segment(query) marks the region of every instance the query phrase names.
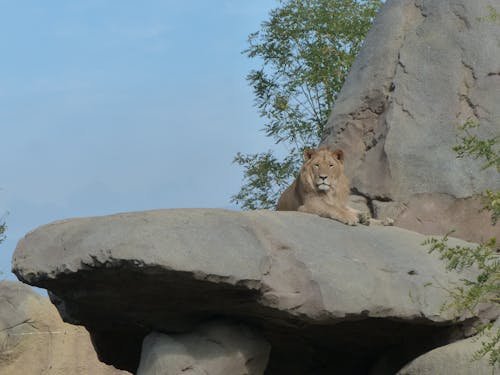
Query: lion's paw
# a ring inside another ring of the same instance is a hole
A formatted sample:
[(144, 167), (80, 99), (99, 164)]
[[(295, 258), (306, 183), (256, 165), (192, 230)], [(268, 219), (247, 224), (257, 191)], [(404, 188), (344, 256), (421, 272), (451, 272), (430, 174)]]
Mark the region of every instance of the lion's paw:
[(358, 215), (359, 223), (364, 225), (369, 226), (370, 224), (370, 222), (371, 216), (369, 212), (359, 212)]
[(349, 212), (344, 219), (345, 220), (340, 220), (343, 222), (348, 225), (355, 226), (359, 223), (360, 223), (360, 219), (357, 212)]
[(387, 226), (393, 226), (394, 224), (394, 219), (387, 217), (386, 218), (382, 220), (382, 225)]

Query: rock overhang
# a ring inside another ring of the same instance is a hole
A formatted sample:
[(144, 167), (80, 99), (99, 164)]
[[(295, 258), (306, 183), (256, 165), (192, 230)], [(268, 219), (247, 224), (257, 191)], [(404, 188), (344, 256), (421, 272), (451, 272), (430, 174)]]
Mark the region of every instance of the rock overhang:
[[(48, 289), (51, 297), (65, 320), (86, 326), (93, 336), (97, 351), (105, 361), (133, 371), (139, 356), (141, 339), (151, 331), (168, 332), (185, 332), (207, 319), (222, 318), (242, 321), (261, 330), (274, 347), (270, 367), (277, 356), (311, 345), (327, 352), (335, 349), (340, 353), (351, 337), (361, 335), (364, 343), (358, 345), (368, 363), (377, 352), (374, 348), (395, 345), (411, 332), (417, 342), (452, 329), (457, 323), (454, 316), (442, 312), (441, 307), (447, 296), (446, 288), (463, 277), (446, 271), (444, 265), (422, 245), (425, 236), (394, 227), (349, 227), (334, 221), (303, 213), (259, 211), (248, 212), (208, 209), (174, 209), (121, 214), (104, 217), (65, 220), (40, 227), (20, 241), (13, 257), (13, 271), (24, 282)], [(108, 350), (117, 339), (126, 346), (126, 361)], [(295, 350), (283, 342), (296, 341)]]

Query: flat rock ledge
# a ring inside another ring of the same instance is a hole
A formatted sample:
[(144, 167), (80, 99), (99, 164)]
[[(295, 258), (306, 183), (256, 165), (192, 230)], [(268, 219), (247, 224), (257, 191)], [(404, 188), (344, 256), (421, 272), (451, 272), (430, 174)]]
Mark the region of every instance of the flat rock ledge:
[(475, 322), (492, 318), (494, 312), (486, 308), (475, 316), (455, 316), (440, 309), (448, 297), (447, 291), (469, 275), (446, 272), (444, 264), (421, 244), (426, 236), (395, 227), (365, 226), (350, 227), (334, 221), (303, 213), (260, 211), (241, 212), (213, 209), (173, 209), (119, 214), (110, 216), (65, 220), (43, 226), (27, 234), (19, 243), (13, 257), (13, 271), (22, 282), (49, 289), (49, 295), (65, 321), (85, 326), (89, 331), (100, 360), (133, 373), (137, 371), (144, 338), (152, 332), (167, 335), (188, 334), (205, 322), (215, 320), (244, 325), (264, 338), (271, 348), (266, 374), (394, 374), (409, 361), (430, 350), (464, 337)]

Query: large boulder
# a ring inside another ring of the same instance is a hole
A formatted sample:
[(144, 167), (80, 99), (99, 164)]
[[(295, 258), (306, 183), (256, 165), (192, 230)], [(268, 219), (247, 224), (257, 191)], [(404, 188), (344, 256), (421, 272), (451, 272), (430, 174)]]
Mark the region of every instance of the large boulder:
[(55, 308), (46, 297), (41, 296), (35, 292), (28, 286), (18, 282), (0, 281), (0, 374), (5, 375), (34, 374), (57, 375), (86, 375), (90, 374), (109, 375), (130, 374), (98, 361), (89, 336), (85, 328), (64, 323)]
[(346, 172), (355, 191), (369, 199), (375, 215), (380, 217), (393, 216), (397, 225), (423, 233), (443, 234), (455, 228), (455, 235), (468, 240), (481, 241), (500, 234), (500, 227), (492, 226), (487, 212), (477, 213), (481, 206), (477, 196), (486, 189), (500, 190), (500, 179), (496, 170), (481, 170), (484, 161), (468, 158), (458, 159), (452, 148), (457, 142), (457, 127), (470, 118), (480, 124), (479, 135), (485, 137), (499, 136), (500, 123), (500, 25), (485, 19), (489, 16), (491, 0), (388, 0), (377, 17), (340, 93), (326, 127), (323, 143), (342, 147), (346, 152)]
[(230, 324), (222, 321), (217, 321), (203, 324), (193, 332), (181, 334), (167, 335), (154, 332), (144, 338), (140, 364), (136, 375), (157, 375), (172, 374), (195, 375), (239, 374), (254, 375), (263, 375), (266, 368), (269, 355), (270, 347), (266, 341), (243, 325), (239, 324)]
[(297, 212), (239, 212), (209, 209), (162, 210), (67, 220), (45, 225), (26, 235), (18, 244), (13, 259), (13, 270), (21, 281), (50, 290), (51, 297), (65, 321), (85, 325), (90, 332), (100, 359), (133, 372), (137, 369), (144, 337), (154, 331), (170, 335), (190, 333), (205, 321), (215, 319), (241, 322), (262, 335), (272, 347), (267, 374), (348, 374), (367, 373), (382, 357), (389, 358), (386, 373), (394, 373), (407, 362), (430, 349), (462, 337), (475, 321), (491, 318), (492, 311), (486, 308), (475, 316), (456, 316), (440, 309), (448, 297), (448, 290), (459, 283), (461, 278), (473, 276), (446, 272), (444, 264), (423, 246), (425, 236), (395, 227), (349, 227), (335, 221)]
[(398, 372), (397, 375), (429, 375), (442, 374), (465, 375), (489, 375), (494, 374), (494, 369), (488, 361), (488, 356), (476, 359), (474, 355), (482, 348), (482, 343), (488, 341), (488, 337), (473, 337), (443, 346), (424, 354), (413, 361)]

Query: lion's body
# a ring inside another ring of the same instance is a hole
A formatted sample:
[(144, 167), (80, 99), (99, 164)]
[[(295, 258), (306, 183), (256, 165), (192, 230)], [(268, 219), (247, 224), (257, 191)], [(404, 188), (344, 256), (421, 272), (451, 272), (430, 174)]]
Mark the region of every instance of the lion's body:
[(279, 211), (298, 211), (316, 214), (320, 216), (337, 220), (350, 225), (354, 225), (359, 222), (358, 211), (347, 206), (349, 195), (349, 185), (348, 180), (344, 173), (343, 154), (341, 150), (332, 151), (327, 148), (320, 148), (317, 150), (305, 150), (305, 160), (299, 175), (292, 184), (284, 192), (278, 201), (276, 209)]

